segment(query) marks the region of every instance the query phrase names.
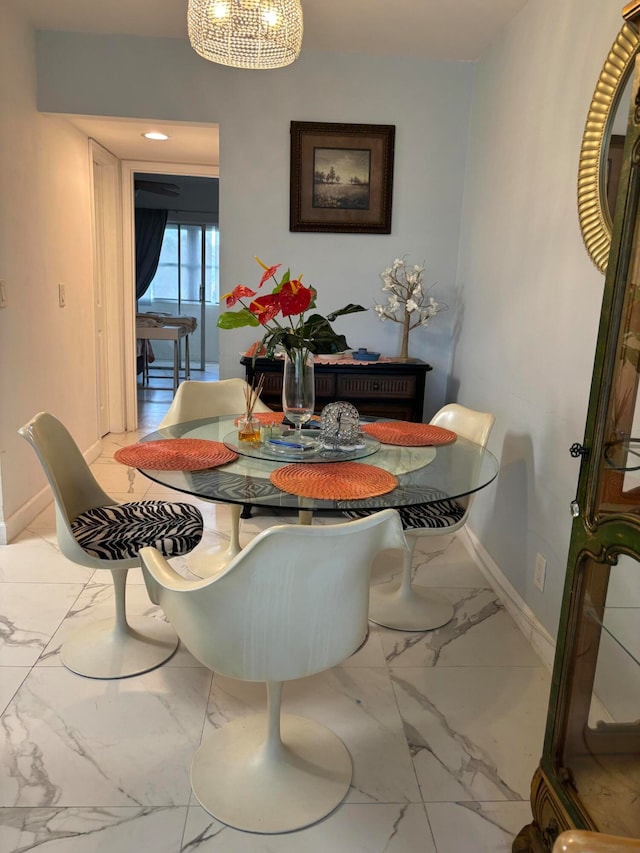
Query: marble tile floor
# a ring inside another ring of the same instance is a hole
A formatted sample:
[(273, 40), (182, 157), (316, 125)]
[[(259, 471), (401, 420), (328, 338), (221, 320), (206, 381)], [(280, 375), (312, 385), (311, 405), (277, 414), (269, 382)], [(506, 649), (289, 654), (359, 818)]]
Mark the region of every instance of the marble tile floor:
[[(529, 785), (541, 752), (550, 676), (495, 596), (458, 536), (425, 539), (416, 547), (416, 582), (442, 590), (455, 604), (455, 620), (437, 631), (410, 634), (372, 626), (366, 644), (339, 668), (285, 685), (284, 710), (309, 716), (329, 726), (345, 741), (353, 758), (352, 786), (343, 804), (320, 823), (297, 832), (273, 836), (244, 833), (220, 824), (197, 804), (190, 792), (189, 769), (194, 750), (213, 728), (264, 706), (264, 687), (211, 675), (183, 647), (163, 666), (142, 676), (103, 682), (73, 675), (60, 664), (59, 649), (66, 634), (111, 608), (111, 590), (101, 573), (70, 564), (57, 550), (52, 505), (11, 544), (0, 549), (0, 712), (0, 852), (37, 851), (41, 853), (125, 853), (150, 848), (156, 853), (327, 853), (509, 853), (513, 836), (530, 820)], [(93, 469), (106, 490), (119, 500), (171, 494), (138, 475), (133, 478), (111, 458), (116, 447), (136, 441), (136, 433), (108, 436)], [(199, 549), (223, 548), (229, 527), (227, 507), (202, 503), (206, 532)], [(163, 616), (148, 600), (139, 569), (129, 574), (128, 610)], [(242, 522), (243, 544), (270, 523), (295, 523), (295, 517), (264, 514)], [(164, 410), (160, 404), (141, 410), (140, 434), (150, 430)], [(381, 582), (395, 572), (388, 559), (374, 567), (374, 582)], [(188, 576), (188, 557), (173, 563)]]

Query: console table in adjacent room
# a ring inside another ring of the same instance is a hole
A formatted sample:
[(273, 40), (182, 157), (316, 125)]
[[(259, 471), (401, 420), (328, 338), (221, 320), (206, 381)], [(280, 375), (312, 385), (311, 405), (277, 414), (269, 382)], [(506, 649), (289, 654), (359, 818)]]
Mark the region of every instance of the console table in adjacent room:
[[(352, 403), (363, 416), (384, 417), (418, 422), (422, 422), (426, 373), (433, 368), (423, 361), (399, 362), (384, 360), (373, 362), (358, 362), (351, 359), (324, 363), (320, 357), (315, 359), (316, 412), (320, 412), (327, 403), (337, 400), (343, 400)], [(245, 356), (240, 359), (246, 374), (246, 380), (251, 383), (255, 375), (264, 374), (265, 380), (261, 400), (275, 410), (281, 410), (283, 359), (256, 358), (255, 365), (251, 357)]]
[[(189, 330), (183, 325), (147, 326), (138, 324), (136, 328), (136, 339), (144, 341), (156, 341), (165, 340), (173, 342), (172, 389), (175, 395), (180, 379), (181, 365), (180, 342), (183, 337), (185, 341), (184, 370), (184, 377), (187, 381), (190, 377)], [(149, 364), (147, 348), (143, 346), (142, 355), (142, 363), (143, 385), (149, 385)]]

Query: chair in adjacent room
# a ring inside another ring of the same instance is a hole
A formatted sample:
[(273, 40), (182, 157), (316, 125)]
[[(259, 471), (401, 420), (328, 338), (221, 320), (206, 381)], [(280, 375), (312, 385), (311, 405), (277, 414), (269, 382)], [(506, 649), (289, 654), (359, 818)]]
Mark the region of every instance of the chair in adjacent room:
[(111, 572), (115, 597), (115, 617), (97, 621), (79, 630), (64, 641), (61, 651), (62, 662), (71, 671), (87, 677), (106, 679), (127, 677), (154, 669), (172, 656), (179, 642), (173, 628), (162, 619), (145, 616), (127, 616), (125, 602), (126, 577), (129, 569), (139, 566), (138, 550), (143, 546), (155, 546), (166, 556), (173, 557), (188, 553), (200, 542), (203, 530), (202, 515), (192, 504), (163, 501), (143, 501), (120, 504), (103, 491), (94, 477), (74, 440), (63, 424), (50, 413), (38, 414), (18, 431), (34, 449), (48, 479), (55, 503), (57, 540), (62, 553), (74, 563), (94, 569), (106, 569)]
[[(472, 495), (455, 499), (445, 499), (398, 509), (409, 548), (404, 552), (400, 586), (394, 586), (386, 583), (373, 585), (371, 591), (370, 618), (374, 623), (397, 630), (416, 631), (432, 630), (447, 624), (454, 616), (454, 607), (447, 597), (427, 588), (413, 584), (413, 557), (417, 540), (422, 537), (448, 535), (458, 530), (465, 524), (472, 502)], [(437, 412), (429, 423), (454, 431), (458, 435), (485, 448), (495, 420), (494, 414), (476, 411), (454, 403), (446, 405)], [(344, 513), (349, 517), (361, 517), (362, 511), (348, 511)]]
[[(239, 377), (220, 381), (185, 381), (180, 384), (169, 408), (158, 428), (162, 429), (181, 423), (202, 418), (228, 416), (242, 414), (246, 408), (246, 392), (249, 387), (248, 383)], [(206, 569), (202, 562), (205, 557), (190, 564), (190, 569), (196, 574), (200, 575), (206, 572), (211, 575), (223, 568), (240, 550), (239, 535), (239, 525), (242, 506), (230, 503), (231, 517), (230, 541), (228, 548), (214, 555), (206, 554)], [(273, 411), (258, 398), (253, 412), (260, 413)], [(249, 514), (250, 506), (244, 505), (245, 517)]]
[(277, 525), (261, 533), (216, 577), (187, 582), (155, 549), (142, 549), (140, 556), (149, 595), (164, 610), (184, 644), (200, 662), (222, 676), (245, 681), (266, 682), (267, 713), (239, 718), (221, 726), (201, 744), (192, 761), (191, 780), (193, 791), (200, 804), (219, 821), (245, 831), (282, 834), (315, 823), (337, 807), (349, 789), (352, 773), (351, 759), (345, 744), (332, 732), (312, 719), (280, 713), (283, 682), (308, 676), (335, 667), (356, 651), (366, 638), (371, 566), (374, 557), (383, 550), (407, 547), (397, 511), (387, 509), (363, 519), (329, 526)]

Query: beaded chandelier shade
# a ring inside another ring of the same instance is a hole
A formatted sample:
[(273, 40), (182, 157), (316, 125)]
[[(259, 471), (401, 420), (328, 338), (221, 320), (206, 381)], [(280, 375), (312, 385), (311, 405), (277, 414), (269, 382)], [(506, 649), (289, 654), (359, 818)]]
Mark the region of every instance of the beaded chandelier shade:
[(265, 69), (282, 67), (290, 64), (298, 57), (301, 47), (303, 32), (303, 21), (300, 0), (188, 0), (188, 34), (193, 49), (205, 59), (233, 67), (253, 69)]

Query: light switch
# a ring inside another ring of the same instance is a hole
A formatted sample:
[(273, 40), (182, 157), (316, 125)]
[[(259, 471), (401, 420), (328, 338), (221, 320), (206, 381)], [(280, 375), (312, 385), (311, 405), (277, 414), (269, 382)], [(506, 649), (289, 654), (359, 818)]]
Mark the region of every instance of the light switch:
[(4, 280), (0, 280), (0, 309), (7, 307), (7, 296), (6, 285)]
[(66, 303), (66, 299), (65, 286), (63, 283), (58, 283), (59, 304), (60, 308), (65, 307)]

